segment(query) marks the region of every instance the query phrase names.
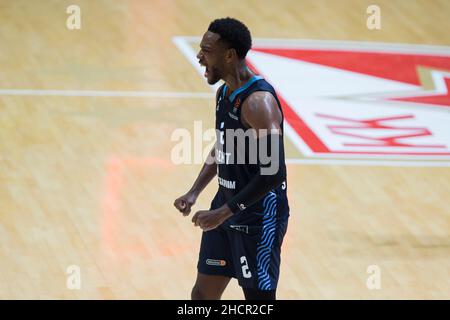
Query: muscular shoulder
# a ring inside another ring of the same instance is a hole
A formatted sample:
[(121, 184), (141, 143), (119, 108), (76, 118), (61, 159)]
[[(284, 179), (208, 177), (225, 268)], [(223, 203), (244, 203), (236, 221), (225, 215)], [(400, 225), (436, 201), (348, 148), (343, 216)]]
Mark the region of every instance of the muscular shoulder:
[(242, 106), (241, 114), (243, 122), (246, 126), (255, 128), (256, 129), (263, 128), (270, 129), (275, 128), (279, 128), (279, 123), (280, 125), (282, 119), (280, 110), (279, 110), (277, 101), (271, 93), (266, 91), (256, 91), (249, 96), (245, 101)]

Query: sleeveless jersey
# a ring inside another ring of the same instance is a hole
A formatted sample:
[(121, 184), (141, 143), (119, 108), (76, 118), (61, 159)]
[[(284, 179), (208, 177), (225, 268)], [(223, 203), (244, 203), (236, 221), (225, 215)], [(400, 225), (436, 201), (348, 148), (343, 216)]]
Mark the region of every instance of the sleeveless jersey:
[[(219, 88), (216, 103), (216, 129), (217, 137), (215, 153), (218, 175), (219, 189), (211, 204), (211, 208), (219, 208), (246, 186), (259, 170), (259, 166), (255, 160), (255, 153), (251, 154), (250, 145), (252, 133), (241, 121), (241, 108), (246, 98), (256, 91), (266, 91), (273, 95), (284, 119), (280, 103), (273, 87), (260, 76), (254, 76), (245, 84), (228, 95), (226, 83)], [(281, 219), (289, 217), (289, 209), (287, 197), (287, 181), (284, 181), (281, 185), (273, 189), (257, 202), (230, 217), (224, 224), (230, 226), (258, 226), (268, 219)], [(233, 134), (237, 135), (246, 133), (244, 148), (240, 147), (236, 137), (230, 147), (230, 138)], [(284, 151), (278, 164), (285, 167)], [(284, 137), (282, 120), (281, 127)]]

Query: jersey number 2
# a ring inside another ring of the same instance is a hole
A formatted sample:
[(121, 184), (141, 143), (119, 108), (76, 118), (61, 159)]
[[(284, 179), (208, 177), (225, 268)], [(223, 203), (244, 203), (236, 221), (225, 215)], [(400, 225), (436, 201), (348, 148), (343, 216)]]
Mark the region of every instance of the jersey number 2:
[(242, 265), (242, 269), (243, 277), (246, 278), (251, 278), (252, 275), (249, 269), (246, 257), (244, 256), (243, 255), (240, 259), (241, 265)]

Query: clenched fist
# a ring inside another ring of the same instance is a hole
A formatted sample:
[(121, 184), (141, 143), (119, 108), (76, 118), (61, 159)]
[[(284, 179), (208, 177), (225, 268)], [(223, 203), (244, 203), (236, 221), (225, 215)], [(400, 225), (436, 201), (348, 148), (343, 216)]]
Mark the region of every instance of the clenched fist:
[(191, 213), (191, 208), (195, 203), (198, 195), (193, 192), (189, 192), (184, 195), (178, 198), (174, 201), (174, 206), (184, 215), (182, 216), (187, 216)]

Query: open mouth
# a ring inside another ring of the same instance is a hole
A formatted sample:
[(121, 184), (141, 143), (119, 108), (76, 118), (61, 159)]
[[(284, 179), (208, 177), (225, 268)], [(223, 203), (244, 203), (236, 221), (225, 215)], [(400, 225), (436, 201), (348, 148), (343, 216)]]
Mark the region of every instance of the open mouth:
[(200, 65), (205, 67), (204, 77), (208, 77), (209, 73), (209, 70), (207, 65), (206, 64), (205, 65), (203, 61), (199, 61), (199, 63)]

